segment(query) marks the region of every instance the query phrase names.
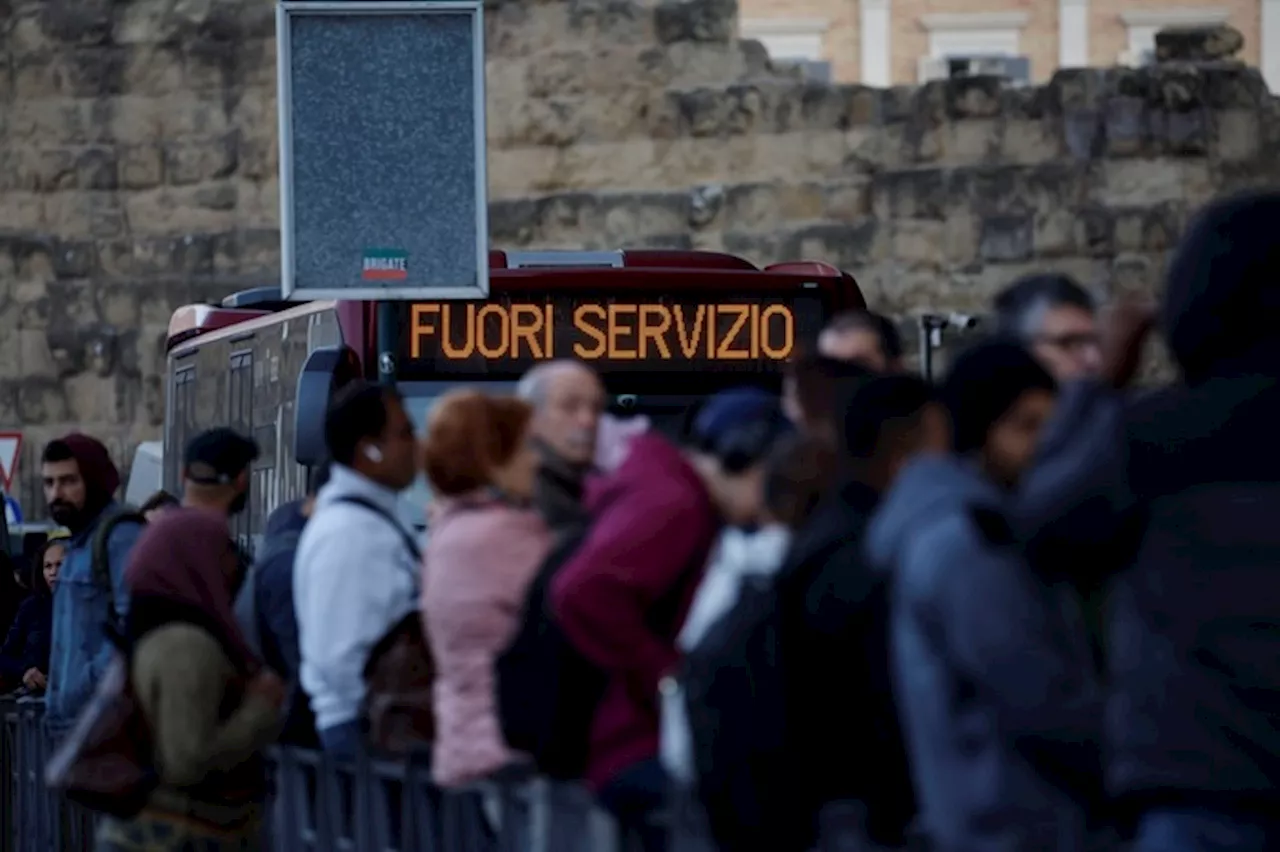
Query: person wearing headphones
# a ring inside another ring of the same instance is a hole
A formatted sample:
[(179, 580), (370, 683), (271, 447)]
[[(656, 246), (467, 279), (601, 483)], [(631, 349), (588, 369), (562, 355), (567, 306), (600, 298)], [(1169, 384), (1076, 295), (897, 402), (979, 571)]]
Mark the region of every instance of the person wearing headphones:
[(625, 830), (637, 836), (646, 852), (666, 849), (666, 834), (651, 818), (666, 802), (669, 779), (659, 760), (659, 684), (678, 662), (677, 635), (723, 526), (748, 526), (757, 522), (762, 498), (765, 459), (780, 438), (794, 431), (777, 398), (756, 388), (726, 390), (707, 399), (693, 418), (683, 450), (653, 431), (633, 438), (621, 467), (595, 490), (587, 506), (594, 520), (585, 540), (554, 577), (550, 604), (566, 635), (579, 651), (608, 674), (611, 682), (597, 708), (589, 740), (586, 780)]
[(300, 657), (300, 682), (309, 699), (323, 748), (342, 757), (354, 754), (362, 743), (361, 709), (367, 692), (363, 672), (373, 647), (417, 607), (419, 560), (412, 538), (397, 518), (397, 495), (412, 484), (417, 472), (417, 449), (413, 425), (395, 388), (357, 382), (340, 389), (325, 419), (325, 435), (332, 463), (329, 482), (318, 491), (312, 515), (299, 538), (293, 569), (293, 588)]

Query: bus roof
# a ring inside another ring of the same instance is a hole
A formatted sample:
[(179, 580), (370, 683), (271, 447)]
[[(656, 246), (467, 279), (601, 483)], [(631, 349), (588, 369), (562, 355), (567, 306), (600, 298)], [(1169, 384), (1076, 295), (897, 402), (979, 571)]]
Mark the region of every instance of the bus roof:
[[(844, 307), (854, 308), (866, 305), (854, 277), (831, 264), (818, 261), (794, 261), (759, 267), (744, 258), (720, 252), (685, 250), (622, 250), (612, 251), (493, 251), (489, 253), (491, 293), (498, 296), (552, 288), (568, 291), (591, 288), (643, 291), (671, 285), (673, 276), (678, 276), (683, 285), (693, 288), (731, 292), (772, 289), (780, 285), (794, 285), (799, 278), (814, 286), (836, 291)], [(230, 295), (219, 305), (196, 304), (179, 307), (171, 318), (166, 345), (167, 351), (198, 336), (235, 326), (304, 304), (283, 301), (279, 287), (260, 287)]]

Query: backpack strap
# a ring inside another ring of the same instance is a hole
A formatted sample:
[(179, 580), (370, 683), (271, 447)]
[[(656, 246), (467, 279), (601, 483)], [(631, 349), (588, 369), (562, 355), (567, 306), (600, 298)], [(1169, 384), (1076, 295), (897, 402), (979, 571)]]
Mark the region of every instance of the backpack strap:
[[(406, 549), (412, 557), (414, 563), (421, 563), (422, 555), (415, 539), (406, 531), (401, 523), (389, 512), (381, 506), (369, 499), (355, 495), (346, 495), (337, 498), (334, 502), (358, 505), (379, 516), (392, 526), (402, 539)], [(418, 588), (418, 578), (415, 570), (412, 574), (414, 588)]]
[(119, 615), (115, 605), (115, 590), (110, 574), (108, 546), (110, 536), (116, 527), (124, 523), (132, 523), (142, 526), (148, 524), (145, 516), (132, 507), (124, 506), (114, 510), (100, 521), (92, 536), (90, 543), (91, 573), (96, 583), (108, 592), (109, 623), (113, 628), (117, 626)]

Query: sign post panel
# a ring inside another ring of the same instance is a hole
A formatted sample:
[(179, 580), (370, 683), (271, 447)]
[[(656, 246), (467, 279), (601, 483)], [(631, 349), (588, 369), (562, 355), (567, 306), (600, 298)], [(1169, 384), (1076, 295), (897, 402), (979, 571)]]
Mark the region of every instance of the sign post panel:
[(277, 5), (277, 50), (280, 183), (281, 289), (287, 299), (445, 300), (486, 298), (489, 293), (483, 0), (445, 0), (408, 2), (284, 0)]

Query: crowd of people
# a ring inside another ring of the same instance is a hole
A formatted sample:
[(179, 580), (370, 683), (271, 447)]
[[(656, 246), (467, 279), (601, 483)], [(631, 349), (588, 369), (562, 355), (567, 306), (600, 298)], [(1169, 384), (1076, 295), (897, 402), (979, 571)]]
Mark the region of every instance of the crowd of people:
[[(308, 497), (275, 510), (251, 565), (231, 538), (227, 519), (244, 508), (256, 445), (226, 428), (200, 434), (184, 453), (182, 502), (142, 518), (113, 502), (119, 478), (101, 443), (73, 433), (45, 448), (42, 471), (50, 513), (70, 534), (47, 545), (33, 595), (20, 609), (0, 657), (0, 679), (47, 690), (47, 726), (58, 738), (84, 711), (111, 658), (122, 650), (153, 740), (156, 785), (141, 813), (104, 820), (100, 850), (252, 848), (266, 795), (261, 750), (274, 740), (349, 757), (367, 749), (428, 762), (440, 788), (464, 788), (521, 764), (557, 779), (580, 779), (647, 852), (666, 849), (673, 824), (704, 835), (721, 850), (809, 850), (833, 824), (871, 849), (906, 849), (916, 836), (940, 852), (1131, 849), (1135, 852), (1259, 851), (1280, 846), (1280, 605), (1272, 579), (1280, 552), (1280, 469), (1270, 469), (1280, 413), (1280, 253), (1263, 233), (1280, 213), (1280, 194), (1248, 194), (1212, 204), (1197, 216), (1171, 260), (1161, 311), (1123, 301), (1100, 317), (1088, 292), (1063, 274), (1030, 275), (995, 299), (991, 332), (956, 355), (939, 385), (906, 373), (894, 324), (869, 311), (839, 316), (790, 364), (781, 395), (741, 386), (705, 398), (677, 438), (607, 415), (604, 383), (586, 364), (561, 360), (534, 367), (510, 397), (461, 388), (439, 397), (418, 436), (394, 387), (357, 383), (340, 389), (324, 423), (330, 463), (312, 472)], [(1130, 389), (1146, 337), (1157, 320), (1183, 377), (1162, 389)], [(422, 473), (433, 491), (425, 543), (400, 524), (397, 498)], [(484, 818), (497, 833), (502, 815), (481, 799)]]

